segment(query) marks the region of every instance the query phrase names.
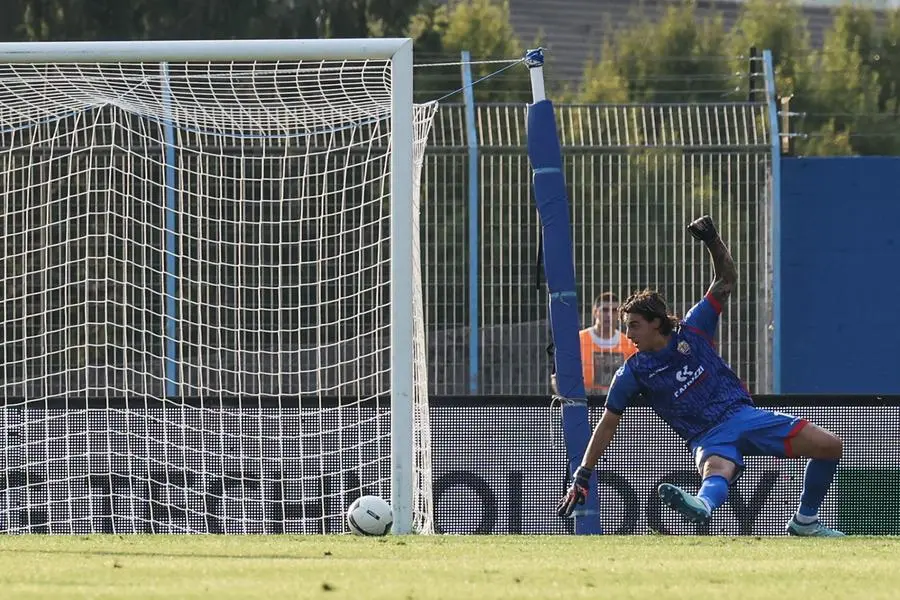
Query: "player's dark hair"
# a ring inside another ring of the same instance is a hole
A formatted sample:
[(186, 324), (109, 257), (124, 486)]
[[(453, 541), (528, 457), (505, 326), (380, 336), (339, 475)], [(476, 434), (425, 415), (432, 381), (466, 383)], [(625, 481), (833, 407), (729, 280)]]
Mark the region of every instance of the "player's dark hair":
[(660, 318), (660, 334), (667, 335), (672, 332), (679, 322), (678, 318), (669, 314), (667, 305), (662, 295), (655, 291), (649, 289), (645, 289), (634, 293), (626, 299), (619, 309), (620, 318), (627, 313), (639, 314), (649, 321)]
[(599, 294), (594, 298), (593, 303), (594, 309), (604, 303), (618, 303), (619, 301), (618, 297), (614, 292), (607, 291)]

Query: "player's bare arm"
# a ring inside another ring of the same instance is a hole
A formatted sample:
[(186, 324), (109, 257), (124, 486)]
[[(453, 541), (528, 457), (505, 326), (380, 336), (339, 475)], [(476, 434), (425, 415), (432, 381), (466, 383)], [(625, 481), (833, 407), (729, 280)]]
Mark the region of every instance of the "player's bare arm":
[(582, 466), (592, 470), (600, 458), (610, 444), (616, 430), (621, 419), (621, 416), (606, 409), (593, 432), (582, 461)]
[(606, 409), (594, 430), (580, 466), (574, 475), (574, 481), (566, 495), (557, 506), (557, 515), (564, 517), (569, 517), (578, 505), (584, 504), (588, 494), (589, 479), (597, 462), (610, 443), (621, 419), (621, 415), (617, 414)]
[(714, 280), (709, 288), (708, 293), (716, 299), (720, 305), (723, 305), (735, 288), (737, 281), (737, 271), (733, 258), (721, 238), (717, 237), (706, 245), (713, 261), (714, 267)]
[(714, 280), (707, 292), (722, 306), (736, 287), (737, 280), (737, 270), (732, 256), (717, 231), (711, 217), (705, 215), (689, 224), (688, 230), (694, 238), (705, 243), (713, 261), (714, 269)]

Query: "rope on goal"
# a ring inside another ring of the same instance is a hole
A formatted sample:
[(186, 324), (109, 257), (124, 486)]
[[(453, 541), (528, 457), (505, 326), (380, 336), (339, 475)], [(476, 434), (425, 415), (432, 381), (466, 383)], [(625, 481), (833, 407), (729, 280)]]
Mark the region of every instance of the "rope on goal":
[(414, 65), (414, 68), (423, 68), (443, 66), (479, 65), (482, 64), (505, 64), (505, 66), (474, 81), (470, 85), (463, 86), (432, 101), (439, 103), (446, 99), (459, 93), (470, 87), (473, 87), (479, 83), (494, 77), (507, 70), (517, 65), (524, 63), (527, 58), (523, 57), (518, 59), (503, 59), (468, 61), (460, 61), (433, 63)]
[(423, 68), (449, 66), (475, 65), (486, 64), (508, 64), (512, 65), (524, 62), (525, 58), (516, 59), (498, 59), (486, 60), (466, 61), (423, 63), (414, 65), (414, 68)]

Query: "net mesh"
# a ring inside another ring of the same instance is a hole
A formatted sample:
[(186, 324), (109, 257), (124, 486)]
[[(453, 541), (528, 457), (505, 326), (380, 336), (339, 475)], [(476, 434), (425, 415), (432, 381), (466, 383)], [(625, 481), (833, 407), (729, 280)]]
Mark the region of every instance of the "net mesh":
[[(126, 524), (147, 521), (153, 530), (210, 531), (210, 522), (228, 514), (223, 531), (268, 531), (278, 511), (224, 508), (249, 505), (255, 489), (279, 488), (275, 497), (288, 531), (313, 532), (341, 529), (344, 500), (366, 492), (390, 498), (391, 61), (318, 61), (286, 63), (56, 64), (0, 65), (0, 171), (2, 175), (2, 303), (4, 376), (0, 386), (11, 425), (24, 433), (8, 440), (3, 469), (37, 468), (46, 480), (66, 479), (74, 461), (86, 460), (93, 477), (126, 477), (131, 486), (163, 485), (173, 497), (154, 513), (114, 503)], [(419, 338), (415, 363), (416, 527), (425, 532), (431, 527), (427, 403), (423, 343)], [(44, 505), (50, 531), (79, 531), (73, 502), (96, 502), (88, 479), (83, 492), (55, 500), (28, 495), (30, 481), (5, 489), (7, 507), (19, 496)], [(435, 105), (415, 107), (415, 196), (422, 159)], [(167, 400), (160, 412), (130, 412), (134, 397)], [(419, 277), (415, 278), (414, 330), (423, 337)], [(172, 506), (195, 512), (202, 518), (173, 525)], [(52, 401), (65, 401), (64, 410), (30, 412), (27, 408)], [(204, 503), (192, 504), (189, 478), (202, 483)], [(128, 453), (120, 456), (104, 438), (125, 440)], [(305, 509), (285, 515), (295, 496)], [(50, 436), (30, 444), (29, 430)], [(282, 461), (290, 447), (299, 460)]]

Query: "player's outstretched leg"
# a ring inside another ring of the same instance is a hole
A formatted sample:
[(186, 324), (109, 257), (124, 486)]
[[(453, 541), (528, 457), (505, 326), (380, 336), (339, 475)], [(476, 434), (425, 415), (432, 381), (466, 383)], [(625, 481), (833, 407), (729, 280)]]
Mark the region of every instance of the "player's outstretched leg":
[(799, 506), (797, 511), (786, 525), (786, 531), (791, 535), (809, 537), (842, 537), (844, 533), (824, 526), (818, 519), (818, 511), (833, 479), (839, 460), (817, 459), (811, 459), (806, 466), (804, 476), (804, 484)]
[(674, 485), (667, 483), (662, 483), (658, 489), (658, 494), (663, 503), (681, 514), (689, 521), (693, 523), (703, 524), (709, 521), (712, 511), (710, 506), (699, 497), (694, 496)]
[(702, 524), (709, 522), (712, 513), (726, 501), (729, 489), (729, 480), (733, 478), (738, 468), (737, 464), (733, 461), (717, 455), (707, 456), (702, 455), (698, 458), (703, 478), (699, 493), (695, 497), (674, 485), (667, 483), (661, 484), (658, 489), (658, 495), (665, 504), (678, 512), (691, 522)]
[(811, 457), (805, 468), (803, 488), (798, 509), (786, 526), (787, 534), (806, 537), (841, 537), (845, 535), (841, 532), (827, 527), (819, 521), (818, 512), (832, 482), (843, 450), (842, 441), (837, 436), (815, 425), (806, 424), (791, 442), (793, 455)]

